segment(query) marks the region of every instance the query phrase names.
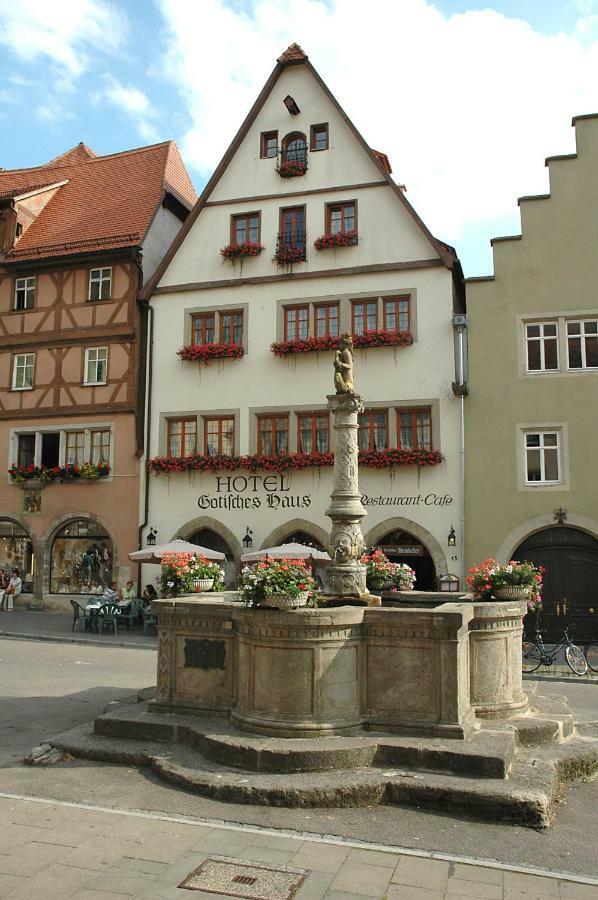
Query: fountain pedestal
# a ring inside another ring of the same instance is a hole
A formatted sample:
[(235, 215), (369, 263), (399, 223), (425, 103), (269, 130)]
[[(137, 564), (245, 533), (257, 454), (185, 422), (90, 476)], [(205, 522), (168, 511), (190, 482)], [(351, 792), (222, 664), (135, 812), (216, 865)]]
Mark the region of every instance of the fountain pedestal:
[(381, 605), (380, 597), (368, 593), (366, 585), (366, 567), (360, 560), (366, 549), (361, 529), (361, 520), (367, 514), (361, 501), (358, 476), (358, 415), (364, 411), (362, 397), (354, 393), (338, 393), (328, 396), (328, 409), (333, 413), (335, 438), (333, 487), (330, 505), (326, 513), (332, 521), (329, 550), (333, 562), (324, 571), (324, 595), (318, 598), (319, 605), (355, 604), (360, 605)]

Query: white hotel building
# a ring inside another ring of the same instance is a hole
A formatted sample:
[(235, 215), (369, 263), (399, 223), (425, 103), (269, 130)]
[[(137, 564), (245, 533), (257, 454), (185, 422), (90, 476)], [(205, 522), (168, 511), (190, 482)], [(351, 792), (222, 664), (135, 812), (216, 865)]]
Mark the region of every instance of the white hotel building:
[[(432, 236), (391, 176), (387, 158), (369, 147), (296, 44), (282, 56), (176, 240), (144, 292), (151, 309), (147, 495), (142, 517), (144, 536), (152, 526), (158, 529), (158, 544), (177, 537), (226, 551), (232, 582), (249, 528), (254, 549), (297, 539), (325, 546), (330, 522), (325, 516), (332, 483), (330, 457), (332, 430), (325, 396), (333, 392), (332, 349), (296, 352), (317, 340), (330, 348), (341, 332), (352, 331), (357, 345), (384, 343), (355, 350), (355, 383), (367, 409), (360, 422), (360, 483), (367, 515), (362, 524), (366, 544), (382, 546), (391, 558), (406, 560), (417, 570), (417, 588), (434, 590), (437, 578), (449, 572), (463, 578), (462, 406), (465, 389), (455, 386), (455, 322), (464, 322), (463, 278), (454, 250)], [(223, 258), (221, 249), (247, 241), (264, 248), (244, 260)], [(230, 354), (206, 363), (177, 355), (186, 346), (188, 356)], [(277, 471), (276, 454), (304, 467)], [(324, 235), (331, 246), (317, 249), (314, 243)], [(278, 357), (270, 348), (279, 343)]]

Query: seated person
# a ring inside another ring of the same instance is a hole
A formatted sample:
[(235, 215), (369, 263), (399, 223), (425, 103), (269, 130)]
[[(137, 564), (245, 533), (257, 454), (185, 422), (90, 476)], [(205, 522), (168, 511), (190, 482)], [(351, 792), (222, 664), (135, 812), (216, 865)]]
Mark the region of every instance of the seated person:
[(145, 609), (148, 609), (151, 605), (153, 601), (158, 599), (157, 593), (152, 584), (147, 584), (143, 592), (143, 605)]
[(22, 590), (22, 581), (19, 575), (19, 570), (13, 567), (10, 580), (0, 602), (0, 609), (14, 610), (14, 598), (20, 594)]
[(107, 586), (105, 588), (100, 601), (103, 604), (110, 603), (108, 604), (113, 604), (117, 603), (118, 598), (117, 587), (117, 583), (114, 581)]
[(126, 587), (122, 591), (122, 597), (125, 602), (129, 603), (137, 597), (137, 592), (134, 586), (134, 581), (130, 580), (126, 583)]

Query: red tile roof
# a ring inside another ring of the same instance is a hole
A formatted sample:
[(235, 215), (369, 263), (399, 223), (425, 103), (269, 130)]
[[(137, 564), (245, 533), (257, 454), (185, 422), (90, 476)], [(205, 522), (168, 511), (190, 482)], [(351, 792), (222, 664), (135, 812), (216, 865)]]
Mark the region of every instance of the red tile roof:
[(392, 174), (392, 170), (390, 162), (387, 154), (377, 150), (371, 149), (372, 154), (375, 156), (382, 165), (385, 170), (389, 175)]
[(27, 169), (0, 171), (0, 195), (13, 196), (36, 184), (67, 181), (56, 193), (7, 255), (5, 262), (98, 250), (141, 245), (165, 192), (169, 192), (190, 209), (197, 197), (176, 145), (172, 140), (163, 143), (105, 156), (96, 156), (85, 144), (80, 144), (45, 165)]
[(281, 64), (304, 61), (308, 59), (307, 55), (297, 43), (292, 43), (281, 55), (276, 61)]

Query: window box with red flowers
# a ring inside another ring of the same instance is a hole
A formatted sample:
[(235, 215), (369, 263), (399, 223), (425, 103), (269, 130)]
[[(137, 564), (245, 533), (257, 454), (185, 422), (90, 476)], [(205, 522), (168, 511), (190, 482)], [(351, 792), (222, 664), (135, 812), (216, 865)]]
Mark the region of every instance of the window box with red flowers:
[(288, 178), (301, 176), (305, 175), (308, 168), (307, 160), (289, 160), (278, 163), (276, 170), (281, 178)]
[(276, 250), (275, 255), (273, 260), (280, 266), (291, 266), (295, 263), (305, 261), (306, 257), (306, 252), (305, 247), (297, 246), (291, 246), (279, 245)]
[(44, 485), (53, 482), (60, 482), (76, 480), (91, 481), (107, 477), (110, 473), (110, 466), (106, 463), (84, 463), (80, 466), (69, 464), (51, 467), (43, 466), (22, 466), (14, 465), (9, 469), (8, 473), (13, 482), (22, 486), (28, 483), (35, 482)]
[(236, 359), (241, 358), (244, 354), (244, 350), (243, 346), (235, 344), (211, 343), (207, 344), (192, 344), (184, 346), (177, 351), (177, 355), (184, 361), (197, 361), (208, 365), (212, 360), (229, 359)]
[(344, 232), (341, 231), (333, 233), (327, 233), (321, 236), (314, 241), (314, 246), (316, 250), (320, 250), (343, 247), (350, 246), (354, 246), (358, 244), (358, 234), (356, 230), (351, 230)]
[[(270, 346), (271, 352), (276, 356), (281, 358), (288, 355), (293, 354), (335, 350), (340, 347), (340, 338), (336, 336), (323, 336), (277, 342), (273, 342)], [(379, 330), (375, 330), (362, 333), (353, 337), (354, 347), (364, 349), (370, 347), (377, 347), (384, 346), (399, 347), (410, 346), (413, 342), (413, 337), (410, 332)]]
[(234, 261), (238, 259), (244, 259), (257, 256), (261, 253), (264, 248), (260, 243), (251, 241), (246, 241), (242, 243), (232, 243), (220, 249), (220, 254), (224, 259)]
[[(334, 463), (334, 456), (332, 452), (316, 453), (284, 453), (276, 455), (255, 454), (244, 456), (225, 456), (195, 455), (183, 457), (154, 457), (148, 461), (148, 470), (155, 474), (197, 471), (244, 470), (282, 473), (292, 470), (311, 468), (331, 467)], [(390, 449), (377, 451), (359, 451), (359, 462), (361, 466), (375, 468), (389, 468), (393, 466), (414, 466), (425, 467), (437, 465), (443, 460), (440, 452), (435, 450), (413, 450)]]

